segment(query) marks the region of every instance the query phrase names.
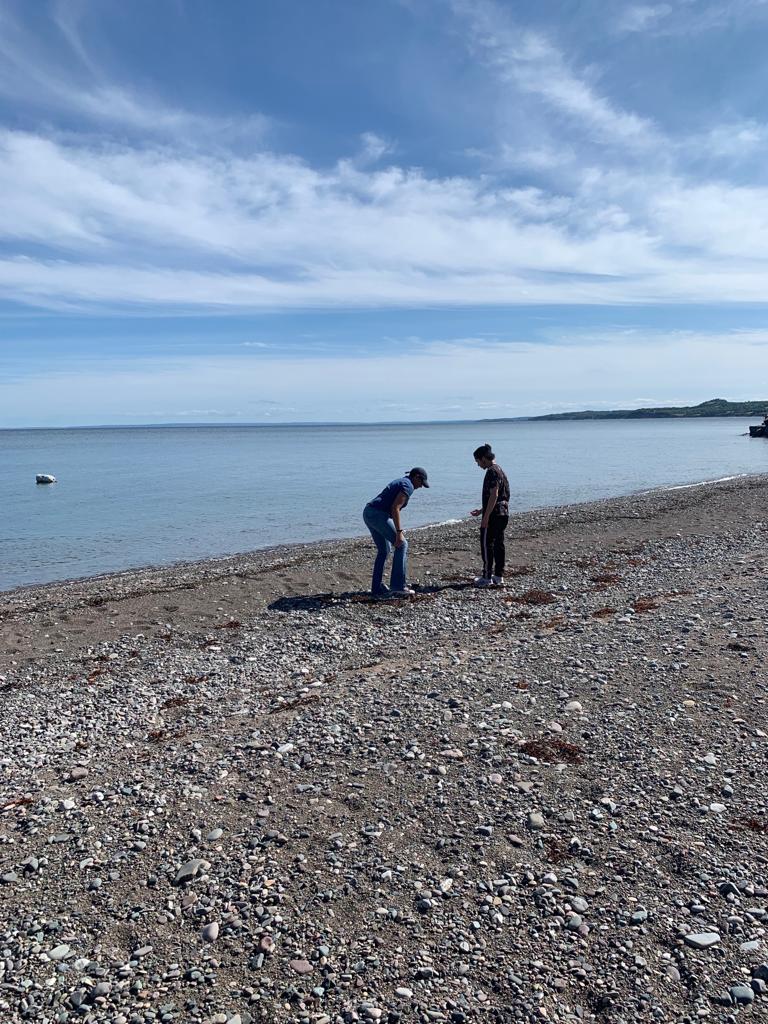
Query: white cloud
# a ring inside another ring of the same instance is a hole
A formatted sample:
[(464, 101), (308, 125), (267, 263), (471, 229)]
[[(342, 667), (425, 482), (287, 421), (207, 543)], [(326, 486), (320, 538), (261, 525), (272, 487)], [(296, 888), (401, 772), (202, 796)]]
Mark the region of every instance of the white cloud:
[(481, 59), (487, 63), (501, 80), (521, 91), (537, 96), (561, 115), (572, 119), (593, 133), (597, 141), (610, 145), (635, 148), (656, 147), (659, 141), (659, 134), (654, 124), (646, 118), (619, 108), (599, 93), (584, 74), (579, 74), (569, 67), (565, 57), (543, 34), (523, 28), (511, 21), (505, 9), (490, 0), (452, 0), (452, 7), (468, 27), (471, 42)]
[[(696, 128), (669, 136), (658, 122), (622, 107), (599, 90), (600, 73), (594, 66), (578, 69), (545, 34), (527, 29), (510, 18), (509, 9), (492, 0), (451, 0), (451, 7), (468, 31), (468, 44), (497, 82), (499, 106), (506, 102), (510, 117), (499, 117), (495, 166), (520, 169), (541, 177), (568, 182), (585, 166), (610, 167), (635, 165), (638, 157), (650, 161), (647, 170), (656, 175), (664, 169), (670, 174), (689, 168), (716, 167), (720, 170), (760, 158), (768, 147), (768, 125), (749, 118), (737, 118), (702, 129)], [(768, 14), (768, 0), (733, 0), (729, 3), (713, 3), (692, 9), (696, 0), (678, 0), (675, 7), (667, 3), (616, 7), (618, 31), (647, 31), (691, 24), (697, 32), (726, 20), (737, 21)], [(540, 109), (529, 109), (532, 100), (540, 103)]]
[[(396, 145), (371, 131), (350, 142), (358, 151), (332, 165), (314, 167), (293, 156), (261, 149), (245, 157), (210, 141), (249, 127), (145, 102), (109, 80), (101, 81), (98, 63), (80, 37), (77, 3), (57, 5), (56, 22), (71, 59), (65, 67), (44, 59), (46, 48), (0, 12), (7, 35), (0, 43), (0, 91), (14, 95), (28, 89), (43, 103), (63, 103), (105, 125), (102, 136), (0, 130), (0, 299), (53, 309), (255, 310), (281, 308), (570, 303), (763, 302), (768, 230), (768, 188), (729, 184), (725, 175), (697, 180), (680, 169), (691, 150), (727, 162), (758, 154), (768, 145), (768, 127), (751, 120), (736, 120), (682, 140), (666, 139), (656, 124), (614, 103), (598, 89), (596, 73), (577, 70), (543, 34), (515, 27), (502, 7), (480, 0), (451, 0), (472, 47), (510, 108), (522, 97), (534, 98), (552, 117), (553, 130), (524, 140), (502, 139), (495, 174), (442, 175), (395, 163)], [(106, 127), (117, 123), (136, 127), (137, 141), (111, 139)], [(575, 129), (565, 142), (554, 132), (565, 120)], [(180, 147), (173, 135), (200, 143)]]
[[(768, 189), (691, 183), (666, 171), (586, 168), (568, 192), (551, 193), (537, 186), (510, 188), (486, 179), (430, 177), (423, 171), (392, 166), (369, 170), (345, 162), (321, 171), (293, 158), (263, 152), (249, 159), (229, 155), (181, 154), (168, 149), (109, 145), (95, 148), (20, 133), (0, 132), (0, 240), (12, 254), (0, 259), (0, 297), (38, 305), (135, 304), (179, 308), (272, 308), (305, 306), (376, 305), (763, 301), (768, 250)], [(57, 254), (42, 259), (40, 245)]]
[(674, 10), (671, 5), (667, 3), (659, 4), (631, 4), (624, 8), (619, 10), (616, 17), (616, 26), (619, 31), (629, 33), (646, 31), (656, 25)]
[(392, 143), (372, 132), (365, 132), (361, 138), (361, 143), (362, 147), (359, 162), (364, 164), (378, 161), (384, 156), (392, 153), (394, 148)]
[(688, 148), (692, 151), (696, 144), (700, 145), (702, 153), (709, 157), (722, 158), (736, 162), (763, 152), (768, 148), (768, 125), (752, 120), (738, 120), (731, 123), (716, 125), (697, 139), (692, 138)]
[(768, 0), (674, 0), (668, 3), (631, 4), (617, 12), (614, 23), (618, 32), (635, 33), (648, 33), (652, 35), (690, 35), (719, 30), (728, 26), (745, 26), (768, 15)]

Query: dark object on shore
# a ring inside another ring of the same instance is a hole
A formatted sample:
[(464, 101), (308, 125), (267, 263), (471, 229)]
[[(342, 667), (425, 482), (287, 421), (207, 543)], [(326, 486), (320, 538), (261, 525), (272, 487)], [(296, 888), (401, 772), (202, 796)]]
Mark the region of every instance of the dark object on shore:
[(36, 474), (36, 484), (51, 484), (56, 482), (55, 476), (48, 474)]
[(766, 413), (762, 424), (750, 426), (749, 429), (749, 437), (768, 437), (768, 413)]

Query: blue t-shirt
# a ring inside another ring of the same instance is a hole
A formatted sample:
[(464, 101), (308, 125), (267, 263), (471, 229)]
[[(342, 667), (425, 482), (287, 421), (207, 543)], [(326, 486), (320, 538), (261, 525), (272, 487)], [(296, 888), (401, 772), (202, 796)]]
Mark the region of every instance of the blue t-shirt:
[(374, 498), (368, 503), (370, 507), (383, 509), (390, 516), (394, 502), (400, 492), (405, 492), (405, 501), (402, 507), (406, 506), (410, 497), (414, 491), (414, 486), (409, 477), (405, 476), (391, 482), (383, 489), (381, 493)]

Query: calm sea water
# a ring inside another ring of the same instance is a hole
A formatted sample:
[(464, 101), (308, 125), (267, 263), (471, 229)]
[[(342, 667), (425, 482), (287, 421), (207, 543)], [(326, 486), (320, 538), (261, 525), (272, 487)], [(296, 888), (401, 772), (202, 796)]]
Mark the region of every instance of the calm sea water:
[[(407, 527), (464, 517), (477, 504), (482, 477), (471, 456), (475, 446), (490, 440), (512, 483), (512, 507), (516, 510), (595, 499), (658, 486), (683, 484), (738, 474), (768, 472), (768, 440), (744, 438), (749, 419), (591, 422), (248, 427), (178, 427), (0, 431), (0, 589), (135, 567), (234, 553), (280, 544), (363, 534), (361, 508), (384, 484), (415, 464), (427, 467), (432, 487), (415, 493), (404, 516)], [(54, 473), (59, 482), (50, 486), (35, 485), (35, 474)]]

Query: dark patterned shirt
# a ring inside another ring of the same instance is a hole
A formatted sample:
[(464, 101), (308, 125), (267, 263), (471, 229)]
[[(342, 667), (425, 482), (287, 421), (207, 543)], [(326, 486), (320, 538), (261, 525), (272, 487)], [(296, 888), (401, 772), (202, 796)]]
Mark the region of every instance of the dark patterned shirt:
[(509, 506), (510, 490), (508, 478), (502, 468), (494, 463), (486, 471), (483, 483), (482, 498), (482, 510), (485, 511), (489, 503), (491, 490), (498, 485), (498, 496), (496, 504), (491, 512), (491, 516), (507, 516), (509, 512)]

